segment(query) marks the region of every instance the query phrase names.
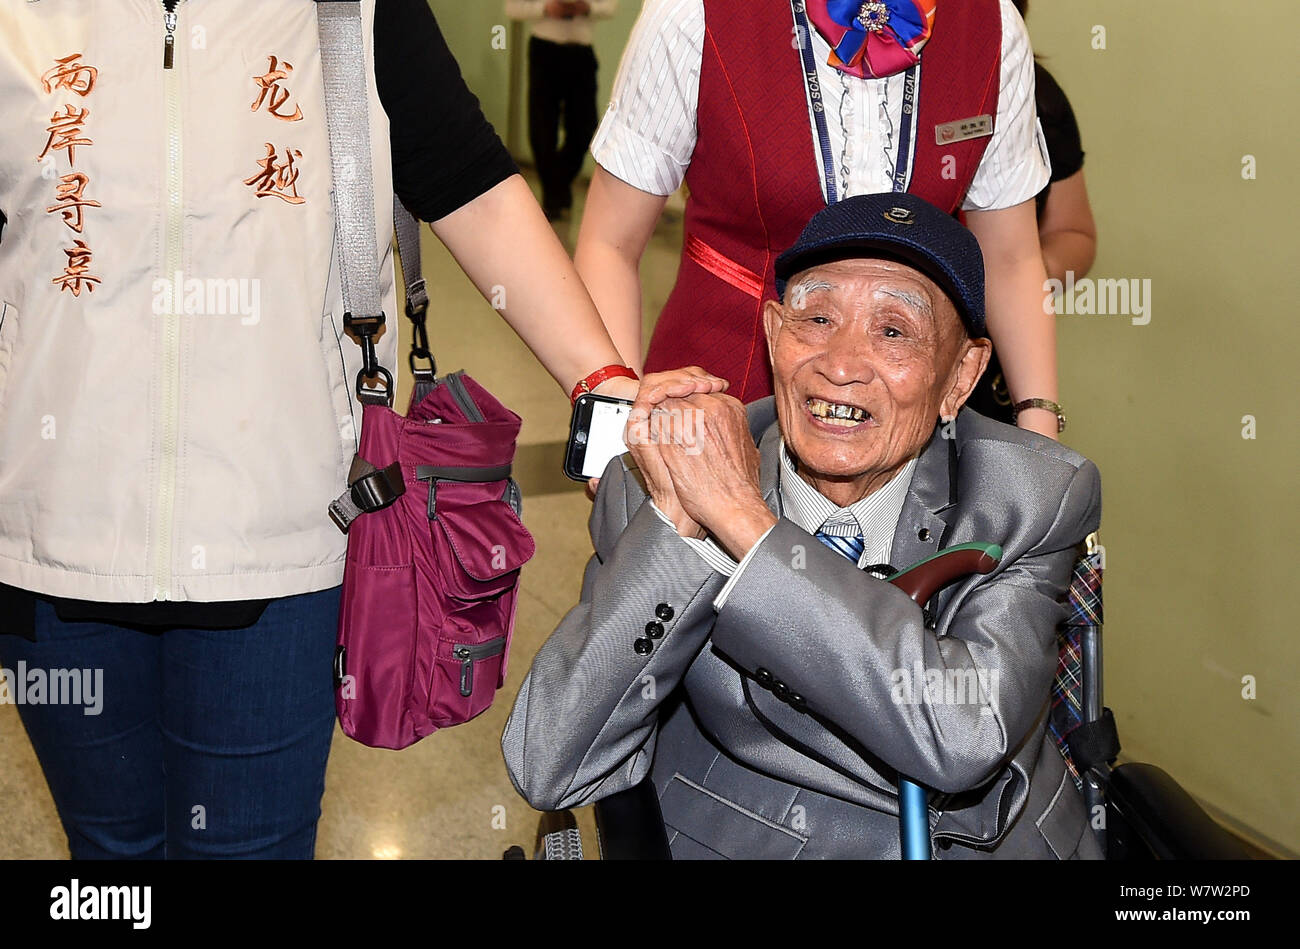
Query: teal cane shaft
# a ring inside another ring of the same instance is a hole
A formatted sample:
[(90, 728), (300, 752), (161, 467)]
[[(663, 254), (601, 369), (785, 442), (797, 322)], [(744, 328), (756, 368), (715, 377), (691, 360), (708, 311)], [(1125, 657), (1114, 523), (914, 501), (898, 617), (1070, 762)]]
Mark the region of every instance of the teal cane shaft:
[(907, 860), (930, 860), (931, 851), (926, 794), (922, 786), (905, 778), (899, 780), (901, 838), (902, 859)]

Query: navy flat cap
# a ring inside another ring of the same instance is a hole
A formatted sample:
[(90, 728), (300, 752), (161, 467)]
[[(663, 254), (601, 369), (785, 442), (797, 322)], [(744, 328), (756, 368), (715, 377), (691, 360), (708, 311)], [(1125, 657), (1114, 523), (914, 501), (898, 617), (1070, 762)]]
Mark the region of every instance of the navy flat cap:
[(973, 338), (987, 336), (984, 305), (984, 268), (981, 250), (975, 236), (958, 221), (922, 199), (904, 192), (852, 196), (820, 210), (809, 222), (794, 245), (779, 256), (775, 264), (776, 289), (783, 303), (787, 281), (795, 275), (820, 264), (855, 258), (894, 258), (925, 274), (947, 294)]

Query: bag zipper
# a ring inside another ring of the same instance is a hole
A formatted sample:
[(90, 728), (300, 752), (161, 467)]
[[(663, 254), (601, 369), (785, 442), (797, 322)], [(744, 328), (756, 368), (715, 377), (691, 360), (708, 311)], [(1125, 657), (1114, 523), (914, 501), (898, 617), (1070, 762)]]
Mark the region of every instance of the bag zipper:
[(472, 398), (464, 384), (461, 372), (456, 372), (448, 375), (444, 380), (462, 411), (471, 422), (484, 422), (485, 418)]
[(453, 655), (461, 660), (460, 695), (467, 697), (471, 695), (473, 686), (473, 665), (476, 660), (488, 658), (501, 654), (505, 647), (505, 637), (504, 636), (479, 644), (453, 644)]

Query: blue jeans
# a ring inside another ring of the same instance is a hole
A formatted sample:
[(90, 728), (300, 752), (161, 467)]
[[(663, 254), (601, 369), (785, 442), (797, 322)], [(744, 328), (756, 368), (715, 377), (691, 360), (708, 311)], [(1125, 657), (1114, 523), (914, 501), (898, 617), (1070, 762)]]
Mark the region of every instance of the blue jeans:
[(271, 600), (255, 625), (235, 630), (174, 629), (155, 634), (96, 622), (62, 622), (45, 600), (36, 601), (36, 642), (0, 635), (0, 664), (16, 675), (21, 661), (31, 669), (103, 669), (96, 714), (86, 695), (95, 690), (92, 676), (83, 675), (89, 687), (80, 704), (18, 704), (21, 719), (41, 764), (75, 858), (312, 858), (334, 719), (332, 668), (341, 588), (334, 589)]

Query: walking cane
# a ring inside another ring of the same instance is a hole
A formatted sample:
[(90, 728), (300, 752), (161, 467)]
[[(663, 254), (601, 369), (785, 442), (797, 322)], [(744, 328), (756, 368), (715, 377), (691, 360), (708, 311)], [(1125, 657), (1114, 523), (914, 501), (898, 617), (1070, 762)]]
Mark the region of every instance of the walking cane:
[[(891, 576), (887, 582), (897, 586), (922, 608), (938, 590), (952, 582), (971, 573), (987, 574), (996, 568), (1002, 556), (1002, 548), (997, 544), (967, 543), (949, 548)], [(929, 860), (931, 855), (927, 802), (924, 787), (899, 775), (900, 839), (903, 860)]]

